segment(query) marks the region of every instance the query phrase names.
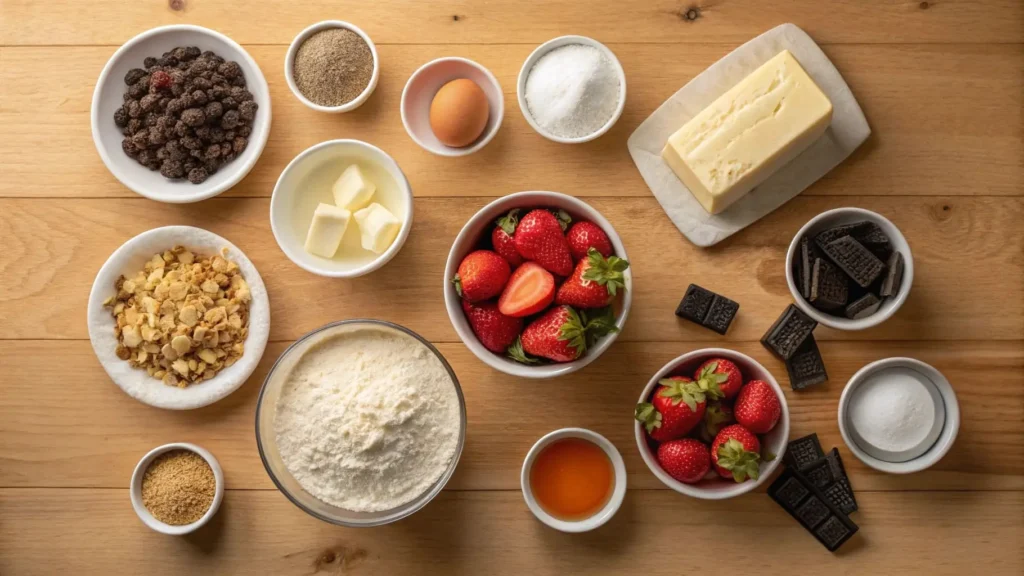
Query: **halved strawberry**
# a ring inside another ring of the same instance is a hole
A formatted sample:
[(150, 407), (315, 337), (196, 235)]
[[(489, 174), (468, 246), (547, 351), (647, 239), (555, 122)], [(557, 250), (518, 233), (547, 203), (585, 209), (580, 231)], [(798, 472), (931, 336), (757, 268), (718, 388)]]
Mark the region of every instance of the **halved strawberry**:
[(559, 288), (556, 298), (556, 303), (570, 305), (579, 308), (599, 308), (609, 305), (619, 290), (625, 288), (624, 272), (629, 266), (629, 262), (613, 255), (606, 259), (596, 248), (590, 248), (586, 259), (579, 261), (571, 277)]
[(462, 299), (462, 306), (467, 318), (474, 333), (482, 344), (490, 351), (501, 354), (516, 340), (523, 328), (523, 320), (519, 318), (514, 318), (501, 314), (494, 302), (490, 301), (475, 304)]
[(463, 298), (472, 302), (479, 302), (496, 296), (502, 292), (510, 275), (510, 269), (507, 261), (493, 251), (485, 250), (476, 250), (465, 257), (460, 264), (457, 273), (452, 279), (457, 293)]
[(538, 264), (533, 262), (525, 262), (512, 274), (500, 296), (498, 303), (499, 310), (505, 315), (515, 317), (524, 317), (541, 312), (551, 304), (555, 295), (555, 281), (553, 275)]
[(513, 209), (496, 221), (496, 227), (493, 229), (491, 237), (494, 250), (507, 261), (512, 268), (516, 268), (522, 264), (524, 260), (515, 247), (513, 235), (514, 235), (518, 222), (519, 209)]

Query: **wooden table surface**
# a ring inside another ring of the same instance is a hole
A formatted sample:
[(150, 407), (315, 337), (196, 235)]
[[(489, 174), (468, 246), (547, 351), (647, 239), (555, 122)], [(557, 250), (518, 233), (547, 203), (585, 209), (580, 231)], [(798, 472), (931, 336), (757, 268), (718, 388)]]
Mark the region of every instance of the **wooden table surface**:
[[(565, 574), (570, 573), (675, 575), (707, 570), (745, 573), (1021, 574), (1024, 569), (1024, 78), (1024, 4), (1019, 0), (656, 0), (440, 1), (48, 0), (0, 0), (0, 303), (0, 574)], [(858, 333), (817, 330), (831, 382), (800, 394), (787, 390), (794, 437), (816, 431), (826, 447), (840, 446), (861, 508), (854, 516), (861, 533), (838, 554), (831, 555), (761, 491), (725, 502), (698, 502), (665, 489), (640, 461), (632, 437), (631, 406), (649, 376), (672, 357), (701, 346), (729, 346), (754, 356), (786, 383), (784, 367), (756, 342), (791, 299), (784, 278), (784, 251), (798, 227), (820, 211), (850, 204), (876, 210), (896, 222), (912, 245), (917, 271), (911, 296), (902, 310), (882, 327)], [(335, 527), (308, 517), (275, 490), (259, 460), (252, 431), (256, 396), (267, 369), (289, 342), (326, 321), (357, 316), (398, 321), (437, 343), (461, 379), (468, 406), (468, 442), (457, 472), (440, 497), (415, 516), (386, 528), (358, 530)], [(796, 23), (816, 39), (844, 75), (867, 115), (874, 134), (851, 158), (779, 210), (712, 249), (696, 249), (673, 228), (634, 168), (624, 142), (638, 124), (690, 78), (746, 40), (784, 21)], [(578, 374), (547, 382), (517, 380), (487, 368), (460, 343), (446, 316), (440, 289), (447, 249), (466, 219), (492, 198), (528, 188), (557, 190), (583, 197), (613, 221), (632, 257), (636, 294), (628, 327), (606, 355)], [(94, 274), (116, 246), (144, 230), (168, 224), (193, 224), (226, 236), (248, 253), (268, 283), (274, 320), (270, 344), (257, 372), (239, 391), (211, 407), (184, 413), (157, 410), (134, 401), (109, 382), (86, 339), (85, 304)], [(163, 205), (136, 196), (109, 175), (92, 145), (89, 122), (90, 97), (99, 71), (118, 45), (144, 29), (173, 22), (211, 26), (245, 45), (267, 76), (274, 104), (273, 129), (262, 159), (243, 182), (217, 199), (186, 206)], [(351, 281), (322, 279), (298, 269), (278, 250), (268, 223), (269, 195), (284, 164), (306, 147), (330, 138), (359, 138), (384, 148), (403, 166), (417, 197), (414, 228), (402, 253), (382, 271)], [(837, 431), (836, 406), (843, 384), (859, 367), (878, 358), (906, 355), (931, 363), (948, 376), (958, 393), (963, 419), (953, 451), (930, 470), (908, 477), (876, 473), (851, 456)], [(537, 44), (561, 34), (586, 34), (607, 43), (624, 65), (630, 91), (624, 114), (611, 133), (590, 144), (568, 147), (546, 141), (530, 129), (516, 105), (515, 80), (523, 60)], [(572, 425), (589, 427), (611, 438), (626, 459), (630, 489), (620, 514), (599, 531), (573, 537), (545, 528), (530, 515), (519, 492), (519, 466), (530, 444), (549, 430)], [(506, 114), (500, 133), (482, 152), (461, 160), (433, 157), (407, 138), (397, 113), (401, 89), (415, 67), (447, 54), (473, 58), (493, 71), (505, 90)], [(332, 116), (311, 112), (290, 94), (282, 74), (286, 45), (300, 29), (318, 20), (338, 18), (358, 23), (376, 41), (382, 63), (381, 83), (368, 103), (354, 113)], [(132, 512), (126, 487), (134, 464), (148, 449), (168, 441), (195, 441), (218, 455), (229, 489), (214, 523), (189, 538), (164, 537), (145, 528)], [(727, 338), (674, 318), (673, 309), (691, 281), (727, 294), (743, 306)]]

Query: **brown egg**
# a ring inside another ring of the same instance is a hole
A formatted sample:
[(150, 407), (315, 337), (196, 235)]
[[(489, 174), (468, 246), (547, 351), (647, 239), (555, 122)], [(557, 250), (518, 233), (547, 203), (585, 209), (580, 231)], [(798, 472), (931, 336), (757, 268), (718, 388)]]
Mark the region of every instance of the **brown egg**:
[(435, 135), (444, 145), (452, 147), (464, 147), (474, 142), (484, 131), (489, 115), (489, 104), (483, 91), (474, 81), (467, 79), (457, 79), (444, 84), (433, 98), (430, 109), (430, 126)]

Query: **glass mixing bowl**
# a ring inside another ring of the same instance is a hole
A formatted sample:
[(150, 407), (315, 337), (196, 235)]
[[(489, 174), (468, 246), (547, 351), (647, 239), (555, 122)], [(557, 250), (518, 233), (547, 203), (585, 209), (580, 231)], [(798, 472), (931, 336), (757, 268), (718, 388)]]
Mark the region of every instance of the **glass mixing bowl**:
[[(328, 324), (303, 336), (282, 353), (266, 377), (257, 402), (256, 419), (256, 438), (260, 456), (269, 475), (280, 491), (299, 508), (314, 517), (333, 524), (352, 527), (372, 527), (390, 523), (410, 515), (422, 508), (440, 492), (454, 472), (464, 446), (466, 425), (466, 407), (464, 397), (456, 375), (441, 353), (425, 339), (407, 328), (384, 321), (365, 319), (353, 319)], [(459, 402), (460, 422), (459, 437), (455, 452), (447, 469), (431, 487), (412, 501), (392, 509), (372, 513), (351, 511), (322, 501), (307, 492), (294, 478), (285, 466), (278, 449), (274, 428), (275, 408), (287, 376), (309, 348), (324, 338), (368, 327), (397, 333), (417, 340), (438, 358), (447, 371), (454, 385)]]

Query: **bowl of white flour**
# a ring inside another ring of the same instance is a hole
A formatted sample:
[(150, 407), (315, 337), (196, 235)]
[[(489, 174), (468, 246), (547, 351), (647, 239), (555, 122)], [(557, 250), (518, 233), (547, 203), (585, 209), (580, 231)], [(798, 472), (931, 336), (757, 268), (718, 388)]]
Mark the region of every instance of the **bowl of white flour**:
[(257, 403), (256, 430), (258, 449), (268, 474), (285, 496), (307, 513), (329, 523), (354, 527), (378, 526), (399, 520), (421, 509), (440, 492), (456, 468), (465, 441), (466, 405), (457, 377), (442, 355), (426, 340), (404, 327), (378, 320), (347, 320), (326, 325), (300, 338), (280, 356), (265, 380)]

